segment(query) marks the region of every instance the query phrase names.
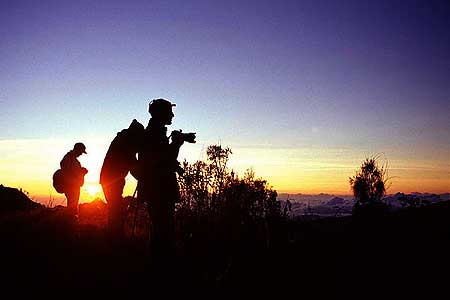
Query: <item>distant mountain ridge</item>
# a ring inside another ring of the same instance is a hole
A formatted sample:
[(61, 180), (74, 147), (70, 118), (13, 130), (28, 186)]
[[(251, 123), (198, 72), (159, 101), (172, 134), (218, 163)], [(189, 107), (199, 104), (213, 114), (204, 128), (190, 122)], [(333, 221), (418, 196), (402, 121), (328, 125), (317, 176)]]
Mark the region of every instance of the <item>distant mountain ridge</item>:
[[(291, 216), (315, 215), (320, 217), (335, 216), (350, 215), (355, 201), (354, 197), (350, 195), (338, 195), (321, 193), (319, 194), (294, 194), (280, 193), (277, 199), (281, 201), (283, 208), (288, 199), (291, 203), (292, 207)], [(429, 193), (422, 193), (414, 192), (409, 194), (399, 193), (401, 192), (385, 196), (384, 199), (389, 206), (391, 210), (398, 210), (404, 208), (401, 199), (407, 197), (415, 197), (422, 203), (433, 203), (450, 200), (450, 193), (439, 194)]]

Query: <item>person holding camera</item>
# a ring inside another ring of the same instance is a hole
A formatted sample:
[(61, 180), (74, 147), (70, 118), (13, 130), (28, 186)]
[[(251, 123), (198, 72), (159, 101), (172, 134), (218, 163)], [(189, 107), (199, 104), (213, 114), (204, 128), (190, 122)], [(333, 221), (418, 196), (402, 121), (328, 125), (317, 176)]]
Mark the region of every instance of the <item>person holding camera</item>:
[(156, 262), (163, 264), (161, 267), (165, 268), (164, 264), (169, 262), (175, 250), (175, 230), (174, 219), (175, 203), (180, 202), (180, 192), (176, 172), (180, 172), (180, 167), (177, 159), (180, 148), (185, 142), (195, 142), (195, 133), (190, 133), (186, 134), (179, 131), (172, 131), (171, 135), (167, 137), (167, 125), (171, 125), (174, 116), (172, 108), (176, 105), (165, 99), (160, 98), (151, 101), (148, 110), (151, 116), (148, 125), (145, 130), (143, 145), (141, 150), (138, 154), (138, 158), (140, 166), (140, 176), (138, 182), (138, 197), (147, 203), (151, 224), (149, 249)]

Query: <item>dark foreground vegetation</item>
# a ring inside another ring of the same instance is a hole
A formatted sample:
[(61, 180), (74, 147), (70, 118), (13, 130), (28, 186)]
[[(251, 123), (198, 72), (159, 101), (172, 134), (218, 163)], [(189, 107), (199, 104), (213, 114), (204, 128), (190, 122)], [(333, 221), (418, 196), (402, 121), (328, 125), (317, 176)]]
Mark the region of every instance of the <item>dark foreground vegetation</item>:
[[(121, 243), (110, 241), (106, 234), (106, 204), (100, 200), (80, 205), (80, 219), (75, 223), (68, 218), (63, 207), (49, 208), (33, 204), (22, 192), (1, 186), (0, 206), (8, 202), (9, 210), (1, 210), (0, 223), (2, 291), (11, 290), (17, 297), (25, 293), (35, 295), (41, 292), (43, 296), (72, 296), (89, 297), (95, 293), (101, 297), (112, 296), (168, 298), (176, 296), (217, 298), (221, 296), (241, 298), (244, 294), (254, 298), (273, 295), (280, 300), (284, 294), (296, 298), (341, 298), (356, 297), (364, 299), (376, 296), (386, 298), (396, 295), (401, 299), (412, 295), (430, 299), (440, 293), (447, 294), (450, 269), (450, 202), (444, 201), (422, 206), (410, 206), (398, 211), (385, 210), (381, 198), (385, 191), (383, 179), (373, 161), (369, 160), (362, 165), (361, 171), (350, 182), (358, 200), (352, 216), (320, 218), (290, 217), (289, 208), (277, 200), (277, 194), (264, 180), (256, 178), (250, 170), (241, 178), (225, 167), (231, 150), (216, 146), (208, 147), (208, 162), (183, 163), (183, 173), (179, 178), (182, 198), (176, 209), (177, 254), (169, 263), (160, 268), (147, 249), (149, 220), (144, 203), (133, 207), (135, 199), (127, 196), (124, 207), (132, 208), (127, 211), (126, 239)], [(18, 200), (24, 205), (16, 205)]]
[(106, 205), (101, 201), (81, 205), (79, 224), (71, 223), (64, 213), (64, 208), (39, 208), (2, 215), (0, 225), (2, 271), (1, 290), (11, 290), (18, 296), (24, 293), (51, 295), (62, 292), (72, 295), (78, 293), (90, 295), (94, 292), (104, 295), (120, 293), (145, 295), (161, 291), (173, 295), (193, 292), (197, 295), (222, 292), (233, 293), (249, 292), (255, 295), (264, 295), (270, 292), (298, 295), (337, 296), (387, 294), (395, 291), (401, 294), (424, 292), (430, 295), (442, 290), (447, 286), (449, 270), (450, 238), (450, 202), (440, 202), (425, 207), (399, 211), (375, 217), (344, 217), (309, 220), (300, 218), (279, 220), (272, 224), (270, 239), (260, 232), (261, 228), (257, 223), (243, 224), (235, 229), (236, 237), (226, 236), (227, 229), (223, 229), (223, 235), (209, 236), (213, 232), (219, 235), (220, 230), (206, 220), (190, 225), (191, 235), (181, 237), (177, 257), (164, 273), (152, 268), (151, 257), (146, 253), (145, 229), (138, 224), (134, 236), (129, 235), (126, 241), (120, 245), (111, 244), (105, 235)]

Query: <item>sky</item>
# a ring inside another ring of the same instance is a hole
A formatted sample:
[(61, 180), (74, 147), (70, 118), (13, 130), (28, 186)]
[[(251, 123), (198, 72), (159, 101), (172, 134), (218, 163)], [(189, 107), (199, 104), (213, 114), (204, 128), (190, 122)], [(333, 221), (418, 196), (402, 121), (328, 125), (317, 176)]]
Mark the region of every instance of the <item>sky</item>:
[[(388, 192), (421, 192), (444, 193), (450, 190), (450, 6), (448, 1), (114, 1), (0, 1), (0, 184), (24, 189), (35, 199), (59, 202), (65, 199), (51, 187), (51, 176), (65, 153), (77, 142), (85, 142), (88, 154), (80, 156), (81, 163), (89, 169), (80, 202), (103, 196), (98, 183), (99, 171), (110, 141), (135, 118), (146, 126), (149, 118), (148, 104), (151, 99), (166, 98), (176, 103), (173, 124), (168, 128), (197, 133), (197, 144), (183, 144), (178, 160), (205, 160), (205, 150), (208, 145), (219, 144), (232, 149), (229, 166), (241, 174), (250, 168), (279, 192), (350, 194), (349, 177), (354, 175), (366, 157), (380, 154), (381, 163), (388, 163), (391, 186)], [(133, 194), (136, 181), (128, 176), (124, 196)]]

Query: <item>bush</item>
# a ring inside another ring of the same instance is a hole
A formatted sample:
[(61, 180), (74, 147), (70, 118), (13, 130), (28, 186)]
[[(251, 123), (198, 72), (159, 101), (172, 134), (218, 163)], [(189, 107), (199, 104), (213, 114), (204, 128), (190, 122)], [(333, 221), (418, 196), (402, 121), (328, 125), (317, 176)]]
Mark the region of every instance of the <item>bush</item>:
[(179, 177), (181, 200), (177, 205), (176, 215), (182, 237), (190, 237), (194, 234), (208, 240), (244, 240), (253, 239), (262, 240), (268, 243), (274, 235), (274, 231), (278, 224), (286, 218), (288, 213), (281, 206), (281, 202), (277, 200), (277, 192), (270, 187), (266, 180), (255, 177), (253, 170), (248, 170), (242, 178), (227, 167), (229, 156), (232, 152), (230, 148), (224, 148), (218, 144), (207, 147), (207, 162), (200, 161), (190, 164), (185, 160), (182, 164), (183, 172)]
[(367, 215), (377, 215), (382, 214), (387, 211), (388, 205), (384, 202), (383, 198), (386, 192), (387, 184), (389, 180), (387, 176), (387, 165), (379, 165), (378, 161), (379, 157), (375, 156), (366, 159), (362, 164), (355, 176), (349, 178), (349, 182), (354, 196), (356, 200), (353, 210), (353, 215), (358, 215), (362, 214)]

